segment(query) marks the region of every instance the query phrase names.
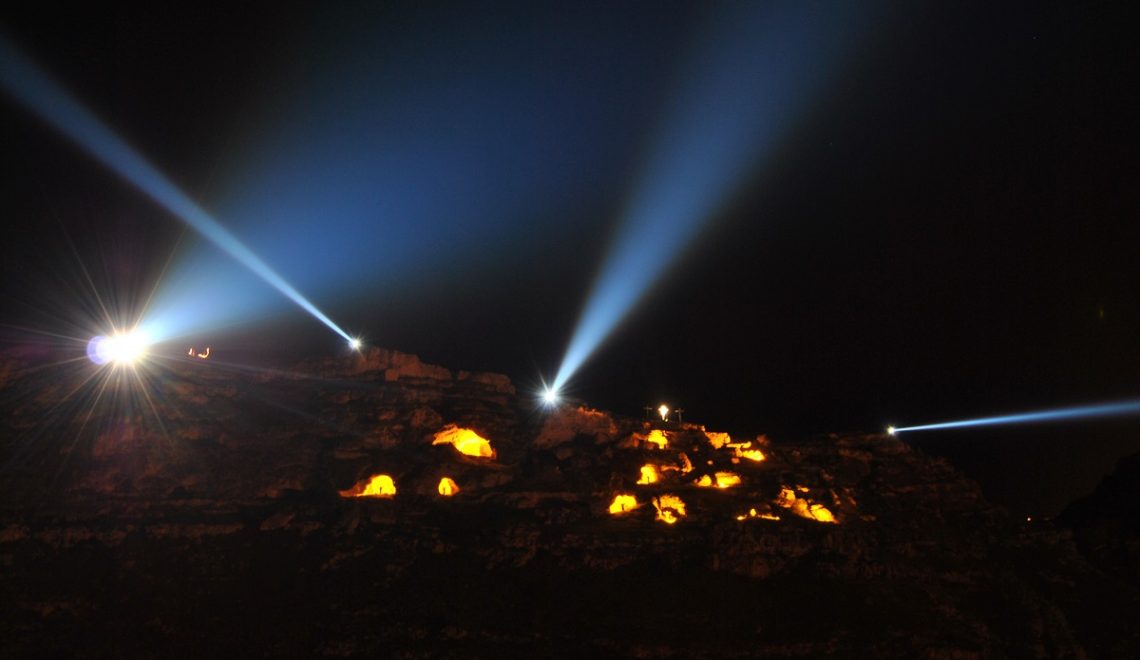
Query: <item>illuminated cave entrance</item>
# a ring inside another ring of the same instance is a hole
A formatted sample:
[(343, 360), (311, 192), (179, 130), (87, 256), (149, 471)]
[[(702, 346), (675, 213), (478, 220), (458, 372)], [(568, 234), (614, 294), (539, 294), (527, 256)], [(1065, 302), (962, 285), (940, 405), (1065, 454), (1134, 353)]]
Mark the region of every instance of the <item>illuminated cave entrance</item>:
[(387, 498), (394, 497), (397, 493), (396, 485), (392, 477), (386, 474), (378, 474), (362, 480), (357, 483), (350, 489), (339, 491), (340, 496), (347, 498), (354, 497)]
[(493, 459), (496, 455), (489, 441), (479, 435), (472, 429), (459, 427), (453, 424), (446, 426), (434, 435), (432, 445), (451, 445), (462, 454), (476, 458)]
[(437, 491), (441, 496), (450, 497), (460, 492), (459, 487), (454, 480), (449, 477), (443, 477), (438, 484)]

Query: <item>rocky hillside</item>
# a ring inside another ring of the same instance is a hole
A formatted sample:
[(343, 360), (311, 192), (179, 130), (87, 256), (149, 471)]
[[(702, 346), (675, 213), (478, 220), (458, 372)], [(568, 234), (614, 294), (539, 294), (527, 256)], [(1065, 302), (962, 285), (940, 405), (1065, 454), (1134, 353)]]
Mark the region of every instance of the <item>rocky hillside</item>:
[(1101, 569), (1131, 584), (1140, 584), (1140, 454), (1134, 454), (1120, 460), (1115, 470), (1090, 495), (1071, 504), (1058, 518), (1058, 524), (1071, 530), (1082, 553)]
[(255, 369), (208, 359), (164, 360), (137, 374), (50, 362), (46, 357), (10, 352), (0, 359), (3, 446), (0, 505), (0, 641), (4, 656), (136, 657), (269, 656), (599, 656), (680, 657), (856, 655), (886, 657), (1137, 657), (1140, 647), (1132, 622), (1140, 618), (1137, 584), (1083, 556), (1068, 528), (1011, 520), (953, 467), (883, 435), (739, 439), (693, 424), (648, 423), (572, 404), (548, 411), (501, 375), (454, 372), (396, 352), (374, 349), (362, 356), (307, 362), (283, 369)]

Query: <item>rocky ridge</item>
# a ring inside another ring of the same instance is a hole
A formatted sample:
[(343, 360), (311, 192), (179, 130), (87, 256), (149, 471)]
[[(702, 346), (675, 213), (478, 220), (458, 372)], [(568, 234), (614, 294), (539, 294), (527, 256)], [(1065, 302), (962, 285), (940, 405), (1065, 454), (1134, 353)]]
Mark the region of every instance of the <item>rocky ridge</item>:
[[(1067, 527), (1011, 520), (953, 467), (886, 435), (839, 435), (806, 439), (729, 438), (693, 424), (649, 423), (575, 405), (545, 411), (502, 375), (454, 372), (397, 352), (373, 349), (358, 357), (309, 361), (278, 371), (188, 360), (165, 361), (141, 384), (125, 373), (112, 378), (93, 417), (66, 384), (77, 375), (13, 351), (0, 358), (4, 406), (0, 525), (0, 630), (6, 655), (132, 656), (137, 655), (437, 656), (630, 655), (643, 657), (814, 656), (833, 653), (876, 657), (1136, 656), (1140, 644), (1129, 623), (1140, 611), (1138, 589), (1085, 557)], [(448, 423), (472, 430), (494, 446), (494, 458), (473, 458), (432, 440)], [(339, 493), (376, 474), (390, 475), (399, 492), (385, 498), (345, 498)], [(444, 498), (437, 489), (443, 476), (455, 480), (460, 492)], [(618, 494), (637, 502), (629, 511), (610, 513)]]

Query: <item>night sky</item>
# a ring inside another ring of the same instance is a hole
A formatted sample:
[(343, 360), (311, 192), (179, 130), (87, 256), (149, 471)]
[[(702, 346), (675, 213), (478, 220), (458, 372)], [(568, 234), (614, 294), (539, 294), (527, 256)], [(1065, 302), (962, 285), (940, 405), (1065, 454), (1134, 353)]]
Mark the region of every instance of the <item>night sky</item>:
[[(711, 428), (781, 437), (865, 430), (1140, 397), (1140, 80), (1135, 20), (1127, 3), (902, 3), (860, 7), (858, 39), (844, 49), (800, 42), (806, 57), (829, 71), (814, 92), (788, 101), (773, 137), (684, 247), (629, 316), (571, 380), (570, 395), (627, 416), (665, 400)], [(142, 154), (266, 258), (334, 319), (371, 342), (450, 367), (504, 372), (524, 389), (555, 373), (632, 192), (706, 29), (726, 7), (704, 3), (493, 3), (452, 6), (417, 3), (328, 7), (249, 2), (223, 9), (117, 5), (79, 10), (51, 3), (1, 15), (3, 33)], [(165, 267), (210, 270), (210, 252), (173, 217), (7, 96), (0, 107), (4, 143), (2, 209), (4, 338), (11, 343), (34, 341), (27, 329), (69, 333), (91, 301), (80, 263), (102, 293), (128, 306), (146, 295)], [(1121, 455), (1140, 450), (1140, 417), (909, 435), (907, 441), (950, 460), (982, 483), (987, 495), (1018, 513), (1049, 514), (1093, 487)], [(256, 362), (267, 348), (306, 356), (343, 353), (343, 342), (310, 317), (268, 294), (243, 325), (202, 336), (233, 361)]]

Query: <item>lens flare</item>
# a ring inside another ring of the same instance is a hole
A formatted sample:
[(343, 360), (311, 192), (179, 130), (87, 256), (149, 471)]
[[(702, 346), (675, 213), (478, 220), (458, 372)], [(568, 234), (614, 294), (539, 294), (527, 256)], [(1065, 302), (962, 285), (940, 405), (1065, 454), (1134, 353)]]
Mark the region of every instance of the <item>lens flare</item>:
[(1005, 415), (905, 427), (888, 427), (888, 432), (892, 435), (904, 432), (974, 427), (981, 426), (1034, 423), (1063, 420), (1140, 414), (1140, 400), (1123, 401), (1071, 407), (1049, 410)]
[(558, 403), (560, 398), (558, 393), (554, 388), (546, 387), (541, 395), (543, 403), (548, 407), (552, 407)]
[(150, 341), (146, 333), (138, 330), (133, 330), (126, 332), (116, 332), (109, 336), (101, 335), (94, 337), (88, 342), (87, 349), (88, 358), (97, 365), (103, 365), (110, 364), (114, 366), (133, 367), (145, 358)]
[[(8, 93), (90, 154), (175, 216), (181, 219), (204, 237), (349, 342), (352, 338), (214, 218), (65, 90), (54, 82), (36, 65), (7, 40), (0, 35), (0, 82)], [(150, 325), (174, 336), (178, 331), (152, 319)]]

